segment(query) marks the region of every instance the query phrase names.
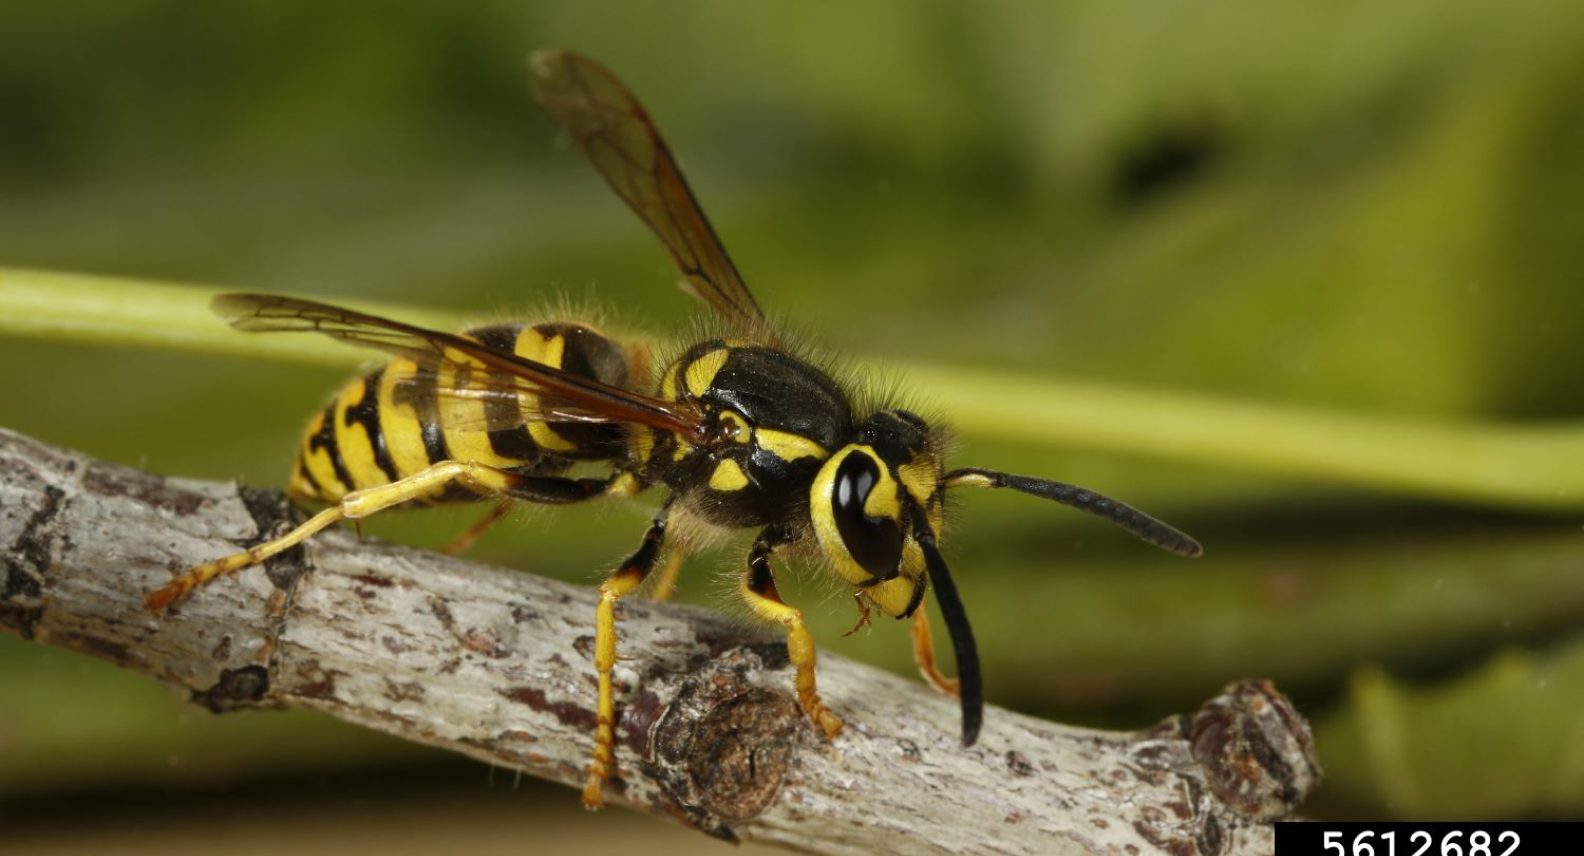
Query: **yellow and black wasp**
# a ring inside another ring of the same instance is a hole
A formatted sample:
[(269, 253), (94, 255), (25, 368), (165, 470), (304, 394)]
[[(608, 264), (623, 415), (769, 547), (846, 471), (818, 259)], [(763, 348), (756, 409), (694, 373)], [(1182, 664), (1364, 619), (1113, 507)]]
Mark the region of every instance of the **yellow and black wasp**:
[[(754, 614), (785, 626), (800, 707), (829, 737), (840, 733), (842, 720), (821, 701), (815, 682), (815, 648), (800, 611), (780, 598), (771, 562), (778, 550), (812, 553), (853, 586), (864, 619), (871, 607), (896, 618), (911, 618), (920, 669), (936, 687), (960, 697), (964, 746), (975, 742), (982, 722), (983, 691), (974, 637), (939, 544), (947, 492), (958, 487), (1008, 488), (1099, 514), (1162, 549), (1193, 557), (1202, 550), (1188, 535), (1122, 503), (1068, 484), (978, 468), (944, 469), (945, 433), (908, 410), (886, 404), (866, 405), (830, 372), (790, 350), (772, 330), (707, 220), (648, 114), (623, 84), (602, 65), (570, 52), (542, 52), (531, 58), (532, 88), (543, 106), (612, 187), (666, 245), (680, 270), (684, 288), (709, 306), (721, 333), (693, 343), (652, 373), (645, 348), (623, 346), (585, 324), (568, 321), (487, 326), (452, 335), (311, 301), (259, 294), (222, 294), (213, 307), (240, 331), (311, 331), (394, 355), (393, 361), (348, 385), (306, 428), (289, 488), (293, 497), (330, 506), (285, 536), (195, 567), (147, 597), (156, 612), (212, 578), (265, 560), (343, 518), (357, 520), (394, 505), (495, 500), (498, 508), (461, 540), (470, 540), (512, 501), (563, 504), (663, 487), (667, 494), (637, 550), (601, 585), (596, 614), (597, 734), (583, 799), (590, 808), (602, 805), (602, 784), (613, 774), (614, 716), (612, 678), (617, 642), (613, 604), (645, 581), (669, 546), (696, 529), (757, 529), (741, 578), (740, 595)], [(949, 681), (937, 670), (922, 603), (932, 585), (953, 645), (959, 678)], [(575, 464), (609, 467), (597, 477), (572, 476)]]

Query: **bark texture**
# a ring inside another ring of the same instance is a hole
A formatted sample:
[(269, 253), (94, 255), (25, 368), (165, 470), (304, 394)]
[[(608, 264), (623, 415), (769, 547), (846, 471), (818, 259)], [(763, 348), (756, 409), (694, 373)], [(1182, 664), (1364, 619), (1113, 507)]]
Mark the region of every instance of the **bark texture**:
[[(305, 708), (576, 787), (581, 787), (595, 725), (592, 654), (593, 590), (332, 531), (266, 564), (214, 582), (157, 619), (142, 609), (143, 595), (182, 568), (282, 532), (302, 517), (275, 491), (158, 476), (101, 462), (0, 429), (0, 631), (89, 653), (157, 679), (215, 712), (255, 708)], [(783, 639), (708, 610), (632, 599), (617, 606), (625, 660), (618, 664), (618, 777), (607, 789), (608, 800), (685, 823), (718, 837), (771, 843), (822, 854), (1082, 854), (1204, 856), (1273, 853), (1271, 821), (1292, 812), (1320, 777), (1307, 726), (1268, 682), (1235, 683), (1197, 711), (1131, 734), (1067, 727), (991, 707), (977, 746), (960, 746), (957, 703), (919, 684), (831, 655), (819, 659), (820, 690), (848, 727), (835, 741), (825, 741), (797, 710)]]

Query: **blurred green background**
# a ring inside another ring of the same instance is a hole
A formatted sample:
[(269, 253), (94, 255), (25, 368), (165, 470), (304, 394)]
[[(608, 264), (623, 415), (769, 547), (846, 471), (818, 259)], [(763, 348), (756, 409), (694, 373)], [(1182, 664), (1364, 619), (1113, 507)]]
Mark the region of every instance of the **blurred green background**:
[[(1579, 428), (1584, 422), (1584, 219), (1584, 6), (1561, 1), (1280, 4), (803, 3), (793, 11), (719, 2), (539, 3), (19, 2), (0, 4), (0, 264), (405, 303), (486, 319), (526, 312), (562, 292), (599, 302), (630, 327), (665, 336), (691, 317), (665, 255), (539, 112), (526, 92), (524, 56), (536, 47), (569, 46), (601, 59), (631, 84), (657, 119), (759, 300), (841, 353), (1393, 419)], [(991, 700), (1041, 715), (1129, 729), (1196, 706), (1230, 679), (1271, 677), (1311, 716), (1328, 780), (1307, 808), (1319, 816), (1584, 817), (1584, 538), (1577, 514), (1531, 514), (1258, 473), (1218, 464), (968, 436), (957, 461), (1064, 478), (1126, 499), (1195, 533), (1208, 555), (1190, 564), (1155, 552), (1093, 520), (1017, 496), (966, 496), (948, 547), (981, 639)], [(433, 828), (480, 852), (520, 847), (519, 824), (579, 849), (664, 830), (637, 817), (582, 818), (574, 796), (303, 714), (203, 715), (148, 682), (76, 656), (0, 636), (0, 809), (41, 849), (174, 846), (171, 836), (313, 850), (321, 828), (382, 830), (398, 853)], [(0, 338), (2, 424), (41, 438), (164, 473), (281, 485), (301, 423), (346, 373), (264, 361)], [(637, 540), (643, 504), (531, 514), (485, 539), (474, 557), (568, 579), (593, 580)], [(822, 645), (902, 672), (912, 669), (905, 628), (889, 624), (839, 640), (854, 617), (845, 595), (814, 582), (782, 587), (812, 612)], [(377, 520), (370, 530), (437, 545), (473, 519), (467, 510)], [(718, 603), (739, 558), (731, 551), (702, 557), (684, 577), (684, 598)], [(190, 825), (161, 808), (170, 799), (195, 807)], [(60, 834), (62, 817), (100, 832)]]

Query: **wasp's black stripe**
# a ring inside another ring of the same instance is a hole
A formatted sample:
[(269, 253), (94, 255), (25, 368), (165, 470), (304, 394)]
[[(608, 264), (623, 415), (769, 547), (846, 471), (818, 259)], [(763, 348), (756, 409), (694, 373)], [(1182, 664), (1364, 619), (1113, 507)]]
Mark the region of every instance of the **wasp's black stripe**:
[(450, 459), (450, 453), (440, 421), (435, 386), (435, 375), (425, 372), (404, 379), (394, 387), (392, 399), (395, 405), (410, 407), (419, 426), (422, 440), (429, 462), (433, 464)]
[[(490, 429), (487, 435), (494, 453), (504, 458), (527, 461), (539, 457), (541, 453), (523, 421), (522, 407), (515, 401), (492, 397), (484, 401), (484, 416)], [(523, 328), (521, 325), (498, 325), (470, 330), (468, 335), (488, 347), (514, 355), (517, 340)]]
[(361, 425), (367, 434), (376, 464), (392, 482), (399, 480), (400, 476), (392, 458), (381, 425), (378, 398), (379, 389), (384, 371), (383, 367), (371, 373), (364, 379), (365, 395), (355, 404), (347, 408), (343, 417), (343, 424), (349, 427), (355, 424)]
[(323, 486), (313, 474), (304, 457), (299, 456), (297, 462), (297, 470), (299, 475), (312, 489), (316, 496), (325, 496), (326, 492)]
[[(540, 454), (538, 447), (533, 441), (525, 426), (519, 425), (512, 428), (491, 430), (487, 434), (493, 452), (503, 458), (522, 461), (531, 461)], [(486, 419), (494, 425), (499, 415), (493, 411), (501, 407), (513, 412), (518, 408), (507, 402), (492, 401), (485, 403)]]
[(356, 486), (345, 466), (335, 436), (335, 411), (336, 405), (333, 401), (324, 411), (321, 429), (310, 438), (307, 445), (310, 452), (324, 449), (327, 453), (337, 478), (348, 492), (355, 490)]
[(476, 328), (467, 331), (465, 335), (492, 349), (509, 354), (515, 354), (516, 342), (524, 325), (508, 324), (502, 324)]
[[(630, 381), (629, 366), (624, 352), (611, 340), (587, 328), (572, 324), (546, 324), (535, 327), (541, 334), (561, 336), (564, 341), (560, 369), (620, 388), (626, 388)], [(575, 451), (559, 453), (579, 458), (600, 459), (621, 456), (626, 445), (627, 428), (619, 423), (598, 424), (571, 422), (552, 423), (557, 435), (577, 447)]]
[(553, 324), (541, 325), (538, 329), (542, 334), (562, 337), (564, 343), (560, 368), (566, 371), (605, 382), (610, 382), (602, 377), (591, 360), (588, 350), (591, 344), (587, 339), (600, 338), (587, 329), (567, 324)]

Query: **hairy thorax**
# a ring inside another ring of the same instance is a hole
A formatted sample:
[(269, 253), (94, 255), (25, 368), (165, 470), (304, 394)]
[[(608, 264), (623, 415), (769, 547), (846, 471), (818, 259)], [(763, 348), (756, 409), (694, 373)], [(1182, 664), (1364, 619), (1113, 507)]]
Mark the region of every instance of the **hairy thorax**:
[(649, 432), (635, 439), (635, 455), (646, 476), (670, 486), (683, 504), (708, 523), (731, 528), (806, 522), (808, 491), (823, 462), (852, 434), (853, 418), (848, 399), (829, 375), (776, 348), (719, 339), (697, 344), (668, 366), (660, 382), (659, 397), (700, 408), (708, 419), (708, 435), (697, 444), (664, 432)]

